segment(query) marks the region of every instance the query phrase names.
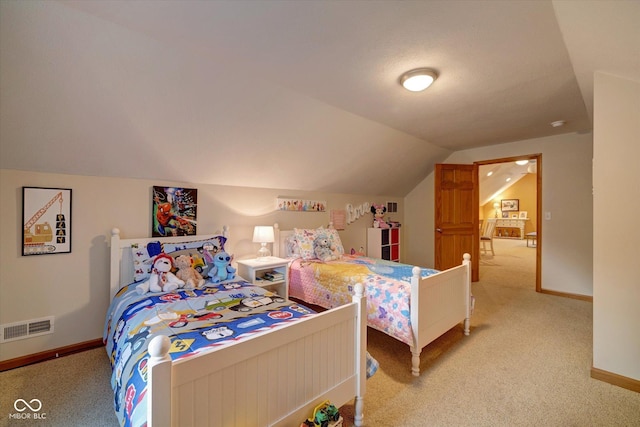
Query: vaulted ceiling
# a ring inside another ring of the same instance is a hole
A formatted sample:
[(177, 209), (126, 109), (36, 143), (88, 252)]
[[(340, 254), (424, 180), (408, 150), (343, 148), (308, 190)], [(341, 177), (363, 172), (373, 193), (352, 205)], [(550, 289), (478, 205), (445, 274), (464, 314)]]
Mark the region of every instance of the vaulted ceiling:
[[(86, 175), (113, 176), (216, 184), (398, 196), (408, 193), (453, 151), (564, 133), (591, 131), (593, 111), (593, 73), (600, 70), (640, 82), (640, 2), (636, 1), (300, 1), (88, 1), (0, 2), (0, 167)], [(417, 67), (432, 67), (440, 74), (433, 86), (421, 93), (406, 92), (397, 82), (402, 73)], [(549, 123), (563, 119), (566, 125), (555, 129)]]

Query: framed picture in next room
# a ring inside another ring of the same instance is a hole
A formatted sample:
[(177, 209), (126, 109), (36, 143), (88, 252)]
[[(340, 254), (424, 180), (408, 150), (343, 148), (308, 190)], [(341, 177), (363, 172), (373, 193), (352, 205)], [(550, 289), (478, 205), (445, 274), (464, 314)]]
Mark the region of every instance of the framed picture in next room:
[(508, 212), (515, 211), (519, 211), (519, 199), (502, 199), (501, 202), (501, 211), (510, 211)]

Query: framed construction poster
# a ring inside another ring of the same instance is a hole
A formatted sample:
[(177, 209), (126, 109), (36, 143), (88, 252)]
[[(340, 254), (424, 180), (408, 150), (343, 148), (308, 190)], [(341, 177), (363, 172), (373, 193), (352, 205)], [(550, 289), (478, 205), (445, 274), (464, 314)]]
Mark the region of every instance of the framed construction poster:
[(22, 256), (64, 253), (71, 253), (71, 202), (72, 190), (68, 189), (33, 187), (23, 187), (23, 199)]
[(152, 237), (195, 235), (197, 230), (197, 189), (153, 186), (152, 213)]

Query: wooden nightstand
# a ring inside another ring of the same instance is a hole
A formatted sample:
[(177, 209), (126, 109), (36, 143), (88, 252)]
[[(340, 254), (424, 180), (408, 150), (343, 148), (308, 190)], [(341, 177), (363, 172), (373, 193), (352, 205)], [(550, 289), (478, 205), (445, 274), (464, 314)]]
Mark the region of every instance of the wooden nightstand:
[[(237, 260), (238, 271), (237, 272), (239, 276), (254, 284), (265, 288), (283, 297), (288, 299), (288, 260), (271, 256), (263, 260), (253, 259)], [(273, 280), (267, 278), (271, 272), (281, 276)]]

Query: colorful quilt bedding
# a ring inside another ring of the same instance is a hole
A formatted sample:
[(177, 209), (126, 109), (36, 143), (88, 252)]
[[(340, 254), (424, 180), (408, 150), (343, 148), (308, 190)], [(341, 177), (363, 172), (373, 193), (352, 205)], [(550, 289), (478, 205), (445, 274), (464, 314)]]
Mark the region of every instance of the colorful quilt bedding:
[[(327, 262), (312, 260), (295, 259), (290, 264), (289, 296), (326, 308), (333, 308), (348, 303), (351, 299), (354, 285), (359, 282), (364, 285), (367, 298), (367, 316), (368, 325), (389, 335), (409, 345), (413, 345), (413, 336), (410, 317), (410, 299), (412, 270), (414, 266), (384, 260), (358, 256), (344, 255), (339, 260)], [(437, 270), (422, 268), (421, 276), (425, 277), (437, 273)]]
[(135, 289), (136, 283), (123, 287), (114, 298), (108, 311), (103, 337), (112, 367), (111, 385), (114, 391), (114, 405), (121, 426), (141, 426), (146, 424), (146, 396), (148, 352), (147, 345), (149, 336), (163, 334), (171, 339), (170, 357), (174, 360), (232, 342), (304, 317), (313, 313), (310, 309), (286, 300), (267, 290), (240, 279), (218, 284), (207, 283), (206, 289), (184, 290), (173, 293), (148, 293), (140, 296)]

